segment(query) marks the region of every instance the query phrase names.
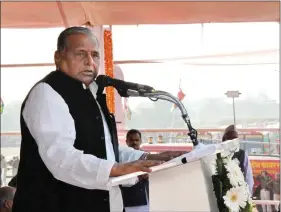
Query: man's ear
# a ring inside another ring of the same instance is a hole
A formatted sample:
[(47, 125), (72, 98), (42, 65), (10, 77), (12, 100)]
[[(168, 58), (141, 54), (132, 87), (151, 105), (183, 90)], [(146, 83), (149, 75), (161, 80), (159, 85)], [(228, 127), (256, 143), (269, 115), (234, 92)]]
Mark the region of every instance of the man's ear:
[(55, 51), (54, 56), (54, 57), (56, 68), (58, 68), (60, 64), (61, 58), (61, 56), (59, 52), (57, 51)]

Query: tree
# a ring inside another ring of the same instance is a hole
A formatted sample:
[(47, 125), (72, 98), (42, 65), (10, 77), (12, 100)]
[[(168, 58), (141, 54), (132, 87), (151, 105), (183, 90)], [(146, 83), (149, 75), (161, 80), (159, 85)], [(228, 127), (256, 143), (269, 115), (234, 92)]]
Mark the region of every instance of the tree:
[(13, 131), (19, 132), (20, 130), (20, 111), (22, 103), (21, 101), (13, 101), (13, 102), (6, 104), (4, 108), (4, 111), (1, 116), (1, 130), (2, 132)]

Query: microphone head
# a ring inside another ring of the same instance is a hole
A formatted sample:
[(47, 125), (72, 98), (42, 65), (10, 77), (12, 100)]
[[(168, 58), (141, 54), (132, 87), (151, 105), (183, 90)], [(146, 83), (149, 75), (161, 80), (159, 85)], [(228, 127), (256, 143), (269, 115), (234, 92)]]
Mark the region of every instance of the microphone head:
[(124, 81), (112, 78), (108, 76), (104, 75), (98, 75), (95, 81), (99, 88), (99, 90), (103, 90), (105, 88), (103, 87), (112, 86), (117, 90), (121, 97), (128, 97), (127, 91), (129, 88), (127, 84)]
[(106, 81), (107, 76), (103, 75), (98, 75), (95, 80), (95, 81), (98, 86), (97, 96), (101, 95), (103, 92), (105, 87), (107, 86), (106, 83), (107, 79)]
[(105, 87), (109, 85), (109, 82), (111, 78), (105, 75), (98, 75), (95, 81), (98, 86), (101, 87)]

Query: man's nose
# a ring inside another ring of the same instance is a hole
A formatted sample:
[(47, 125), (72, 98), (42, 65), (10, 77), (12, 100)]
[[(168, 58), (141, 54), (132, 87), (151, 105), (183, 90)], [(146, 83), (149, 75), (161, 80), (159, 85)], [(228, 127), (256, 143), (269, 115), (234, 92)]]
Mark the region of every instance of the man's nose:
[(85, 60), (86, 64), (91, 66), (94, 65), (95, 65), (94, 59), (93, 58), (91, 54), (89, 53), (88, 52)]

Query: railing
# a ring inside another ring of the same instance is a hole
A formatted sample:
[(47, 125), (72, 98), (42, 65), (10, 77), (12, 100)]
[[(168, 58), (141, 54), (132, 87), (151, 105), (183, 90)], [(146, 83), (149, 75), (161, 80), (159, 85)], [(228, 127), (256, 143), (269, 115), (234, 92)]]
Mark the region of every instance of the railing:
[[(278, 157), (280, 154), (279, 129), (273, 128), (268, 129), (237, 129), (242, 137), (241, 142), (241, 148), (248, 152), (249, 156), (271, 156)], [(176, 150), (180, 148), (188, 148), (189, 151), (192, 146), (191, 142), (187, 134), (187, 130), (183, 129), (141, 129), (143, 145), (146, 145), (149, 150), (154, 151), (156, 146), (161, 151), (172, 150)], [(1, 152), (6, 158), (8, 165), (7, 167), (8, 177), (14, 175), (16, 166), (15, 162), (12, 166), (11, 157), (15, 156), (19, 156), (19, 149), (21, 141), (21, 134), (18, 132), (6, 132), (1, 134)], [(223, 129), (198, 129), (199, 137), (200, 141), (206, 144), (210, 144), (218, 142), (221, 142), (221, 138), (224, 131)], [(124, 143), (127, 130), (118, 130), (119, 143)], [(243, 140), (243, 138), (250, 138), (244, 135), (250, 135), (251, 141)], [(253, 141), (255, 136), (260, 139)]]
[(254, 203), (257, 205), (274, 205), (277, 206), (275, 205), (279, 206), (280, 202), (281, 201), (275, 200), (253, 200), (253, 204)]
[[(246, 151), (249, 156), (262, 156), (279, 157), (280, 155), (280, 144), (275, 142), (270, 143), (251, 141), (240, 141), (240, 148)], [(165, 142), (149, 144), (147, 141), (147, 143), (143, 143), (141, 146), (144, 151), (155, 152), (170, 151), (168, 150), (179, 151), (191, 151), (193, 147), (193, 144), (189, 141), (172, 142), (172, 143), (167, 142), (163, 141)], [(213, 144), (221, 142), (220, 140), (215, 140), (207, 139), (209, 140), (201, 139), (199, 141), (204, 144)]]
[[(241, 142), (241, 148), (247, 150), (249, 154), (258, 155), (280, 155), (279, 140), (279, 129), (275, 128), (263, 129), (238, 129), (240, 136), (240, 140), (246, 143)], [(158, 143), (175, 144), (188, 143), (191, 141), (187, 135), (187, 129), (141, 129), (142, 136), (142, 140), (143, 144), (148, 143)], [(224, 130), (222, 129), (198, 129), (198, 139), (205, 143), (210, 143), (217, 142), (221, 141)], [(3, 148), (7, 147), (11, 148), (20, 146), (21, 138), (21, 134), (18, 132), (6, 132), (1, 134), (1, 147)], [(125, 137), (128, 130), (119, 130), (118, 131), (119, 143), (125, 143)], [(250, 142), (255, 141), (255, 144)]]
[(263, 212), (270, 211), (274, 212), (281, 211), (279, 210), (280, 208), (280, 199), (279, 201), (275, 200), (253, 200), (253, 203), (255, 203), (257, 207), (257, 209), (259, 212)]

